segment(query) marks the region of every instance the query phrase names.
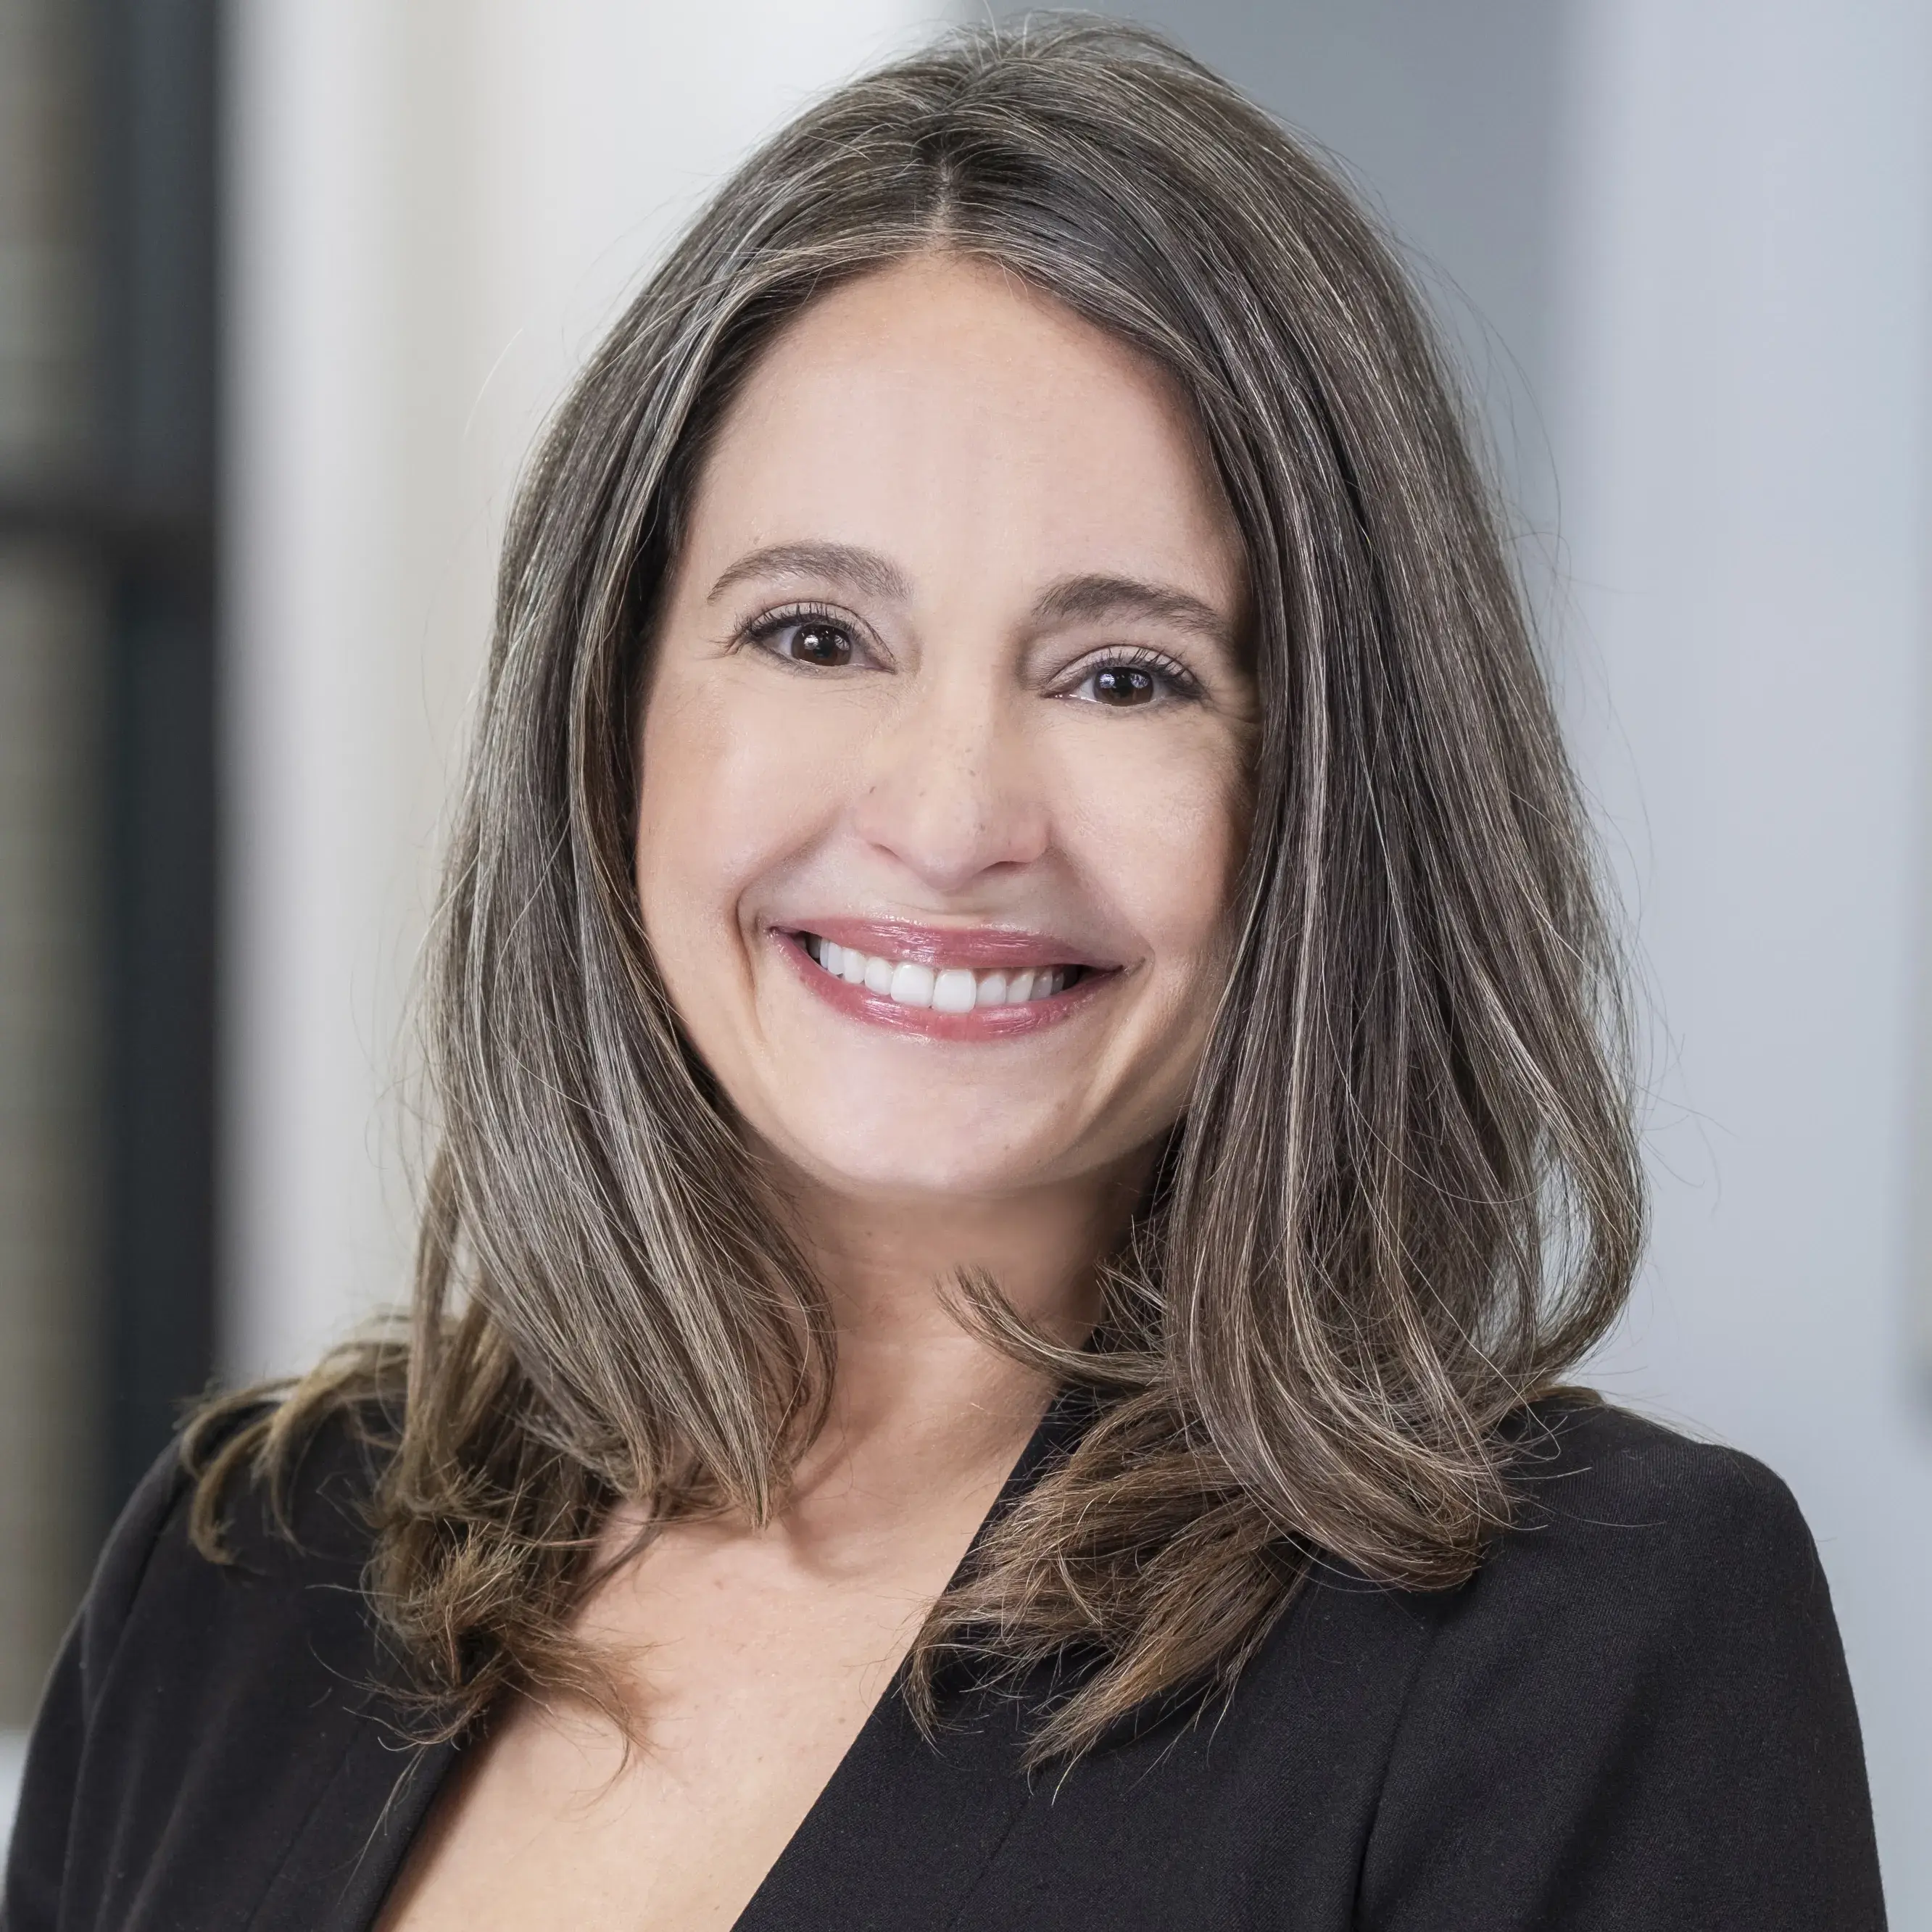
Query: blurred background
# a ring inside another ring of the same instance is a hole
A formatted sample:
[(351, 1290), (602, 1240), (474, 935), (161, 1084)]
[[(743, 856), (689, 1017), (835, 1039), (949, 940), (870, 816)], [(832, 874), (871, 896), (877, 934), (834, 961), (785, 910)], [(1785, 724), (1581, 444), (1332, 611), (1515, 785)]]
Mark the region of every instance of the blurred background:
[[(0, 0), (0, 1830), (41, 1678), (106, 1526), (187, 1398), (208, 1383), (291, 1370), (404, 1290), (412, 1175), (408, 1004), (449, 782), (486, 632), (492, 556), (517, 470), (561, 387), (680, 220), (748, 145), (824, 86), (946, 24), (926, 0)], [(1792, 1485), (1820, 1542), (1859, 1693), (1894, 1922), (1932, 1922), (1932, 775), (1926, 529), (1932, 434), (1932, 6), (1900, 0), (1175, 0), (1138, 8), (1336, 155), (1396, 232), (1466, 360), (1516, 509), (1523, 565), (1628, 914), (1646, 993), (1655, 1241), (1628, 1320), (1594, 1372), (1618, 1399), (1766, 1459)]]

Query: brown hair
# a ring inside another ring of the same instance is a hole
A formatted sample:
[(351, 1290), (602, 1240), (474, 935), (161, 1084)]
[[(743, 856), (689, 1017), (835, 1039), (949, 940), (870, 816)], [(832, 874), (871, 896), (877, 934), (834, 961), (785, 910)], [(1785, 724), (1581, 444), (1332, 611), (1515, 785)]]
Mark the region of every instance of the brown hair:
[(764, 346), (819, 290), (916, 250), (951, 250), (998, 262), (1164, 367), (1190, 398), (1246, 544), (1262, 728), (1232, 974), (1191, 1100), (1125, 1249), (1109, 1264), (1101, 1333), (1086, 1351), (1060, 1351), (1006, 1322), (994, 1294), (967, 1285), (976, 1320), (1096, 1397), (1092, 1426), (983, 1540), (971, 1576), (935, 1606), (914, 1652), (911, 1694), (929, 1711), (938, 1660), (962, 1643), (1018, 1668), (1076, 1649), (1093, 1660), (1034, 1738), (1037, 1757), (1082, 1752), (1150, 1696), (1230, 1684), (1317, 1555), (1410, 1587), (1455, 1584), (1512, 1510), (1504, 1422), (1602, 1336), (1627, 1292), (1642, 1221), (1612, 952), (1593, 888), (1578, 804), (1490, 497), (1440, 355), (1391, 253), (1337, 180), (1241, 95), (1152, 34), (1076, 17), (973, 30), (848, 86), (799, 117), (724, 186), (604, 343), (562, 408), (520, 496), (502, 561), (497, 627), (446, 898), (430, 1022), (442, 1132), (424, 1224), (412, 1340), (326, 1363), (280, 1407), (221, 1438), (200, 1424), (199, 1534), (216, 1546), (220, 1483), (244, 1460), (274, 1474), (321, 1417), (377, 1400), (400, 1434), (379, 1492), (372, 1594), (452, 1731), (508, 1684), (583, 1681), (565, 1634), (599, 1522), (616, 1498), (648, 1498), (659, 1517), (719, 1506), (766, 1518), (820, 1418), (834, 1366), (821, 1294), (783, 1233), (729, 1110), (682, 1035), (641, 932), (631, 869), (639, 664), (708, 434)]

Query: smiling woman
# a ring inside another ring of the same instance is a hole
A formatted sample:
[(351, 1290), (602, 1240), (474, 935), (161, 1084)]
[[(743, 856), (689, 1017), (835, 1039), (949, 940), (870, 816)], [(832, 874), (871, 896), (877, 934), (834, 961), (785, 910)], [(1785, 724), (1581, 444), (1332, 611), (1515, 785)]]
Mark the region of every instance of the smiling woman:
[(1612, 968), (1574, 790), (1494, 520), (1430, 338), (1388, 252), (1335, 181), (1229, 88), (1148, 35), (1077, 21), (974, 33), (847, 88), (788, 128), (720, 194), (592, 361), (530, 476), (507, 544), (496, 642), (448, 892), (431, 1023), (442, 1113), (412, 1333), (205, 1410), (123, 1521), (53, 1686), (29, 1766), (8, 1926), (830, 1928), (1868, 1928), (1882, 1922), (1856, 1727), (1815, 1552), (1777, 1479), (1562, 1386), (1626, 1293), (1642, 1222)]

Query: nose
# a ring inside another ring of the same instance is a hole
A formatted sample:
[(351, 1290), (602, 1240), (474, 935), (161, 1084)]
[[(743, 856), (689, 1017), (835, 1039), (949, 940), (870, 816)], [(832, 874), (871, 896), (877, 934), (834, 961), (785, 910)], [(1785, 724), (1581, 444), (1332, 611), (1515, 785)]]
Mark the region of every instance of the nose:
[(853, 824), (859, 836), (891, 857), (934, 893), (959, 893), (998, 868), (1022, 866), (1040, 858), (1048, 848), (1051, 817), (1016, 704), (1025, 701), (994, 688), (967, 688), (961, 681), (936, 680), (880, 723), (872, 744)]

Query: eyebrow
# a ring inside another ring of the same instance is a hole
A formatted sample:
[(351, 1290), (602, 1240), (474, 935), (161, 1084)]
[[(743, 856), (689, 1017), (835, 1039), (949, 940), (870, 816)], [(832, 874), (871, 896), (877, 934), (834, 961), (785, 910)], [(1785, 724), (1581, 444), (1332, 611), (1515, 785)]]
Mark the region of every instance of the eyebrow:
[[(1090, 572), (1059, 579), (1036, 598), (1030, 615), (1034, 625), (1045, 626), (1133, 616), (1172, 624), (1226, 646), (1233, 642), (1228, 620), (1203, 600), (1178, 589), (1114, 574)], [(884, 556), (860, 547), (828, 542), (800, 542), (771, 545), (748, 553), (730, 565), (713, 584), (708, 601), (715, 601), (728, 590), (747, 580), (779, 579), (830, 580), (841, 583), (870, 596), (903, 602), (910, 600), (913, 589), (904, 574)]]
[(832, 543), (796, 542), (768, 546), (747, 554), (732, 563), (715, 582), (707, 601), (714, 601), (728, 589), (750, 579), (811, 579), (839, 582), (872, 597), (904, 602), (910, 599), (912, 589), (903, 574), (886, 559), (862, 548)]
[(1110, 574), (1090, 574), (1063, 578), (1049, 587), (1035, 603), (1031, 616), (1036, 624), (1051, 625), (1137, 616), (1168, 623), (1226, 646), (1232, 644), (1230, 620), (1202, 599), (1172, 587)]

